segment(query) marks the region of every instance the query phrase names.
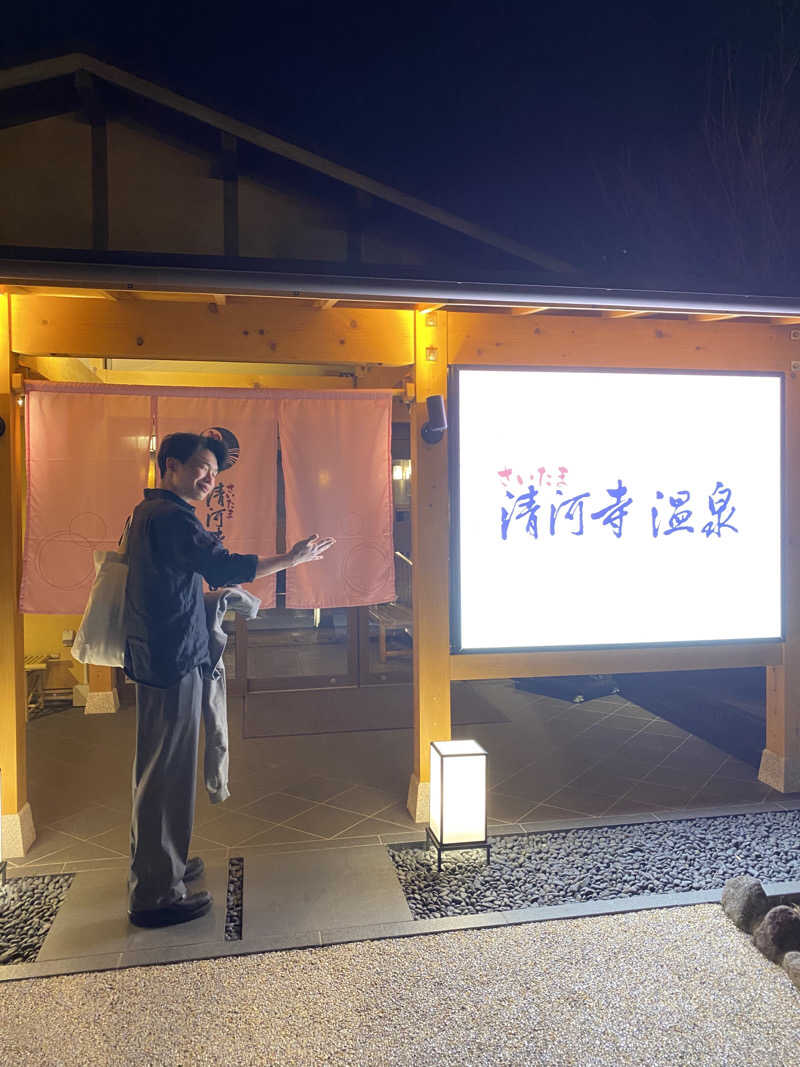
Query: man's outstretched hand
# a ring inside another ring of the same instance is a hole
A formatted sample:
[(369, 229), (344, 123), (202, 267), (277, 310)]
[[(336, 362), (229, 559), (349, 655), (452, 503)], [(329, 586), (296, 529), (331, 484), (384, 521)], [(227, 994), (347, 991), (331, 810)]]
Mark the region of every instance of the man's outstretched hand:
[(287, 554), (289, 558), (289, 567), (320, 559), (326, 551), (335, 544), (335, 539), (331, 537), (320, 539), (316, 533), (309, 537), (296, 543)]

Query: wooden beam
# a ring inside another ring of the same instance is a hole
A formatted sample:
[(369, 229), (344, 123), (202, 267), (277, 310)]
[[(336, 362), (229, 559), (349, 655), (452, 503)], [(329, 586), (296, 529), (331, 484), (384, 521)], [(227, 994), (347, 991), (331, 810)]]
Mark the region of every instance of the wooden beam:
[(743, 314), (727, 313), (711, 313), (707, 314), (690, 315), (693, 321), (702, 322), (714, 322), (739, 318), (741, 318)]
[(27, 355), (47, 355), (54, 352), (70, 355), (199, 361), (318, 364), (360, 364), (407, 365), (414, 362), (412, 311), (332, 308), (324, 315), (290, 301), (262, 301), (209, 308), (208, 304), (138, 300), (128, 302), (61, 300), (53, 297), (32, 296), (12, 298), (12, 314), (16, 352)]
[(408, 367), (366, 367), (360, 368), (356, 371), (355, 380), (358, 388), (365, 389), (391, 389), (396, 391), (398, 395), (405, 396), (404, 381), (410, 377), (413, 372), (413, 366)]
[(80, 115), (91, 126), (91, 181), (92, 203), (92, 247), (97, 250), (104, 251), (108, 249), (109, 230), (109, 198), (107, 132), (105, 109), (101, 90), (92, 75), (84, 70), (79, 70), (75, 76), (75, 85), (81, 104)]
[(532, 319), (449, 311), (448, 316), (448, 348), (451, 363), (482, 365), (591, 367), (692, 370), (767, 370), (788, 371), (795, 355), (788, 331), (770, 326), (766, 323), (734, 322), (716, 326), (712, 323), (699, 324), (691, 320), (613, 319), (572, 316), (545, 316)]
[(3, 294), (0, 298), (0, 414), (5, 428), (0, 440), (0, 554), (4, 563), (0, 568), (0, 766), (2, 773), (3, 857), (23, 855), (35, 835), (27, 794), (26, 757), (26, 692), (23, 652), (23, 617), (18, 605), (21, 575), (22, 483), (23, 460), (21, 410), (13, 393), (14, 359), (12, 349), (11, 297)]
[(221, 135), (221, 148), (223, 159), (223, 239), (225, 256), (231, 258), (239, 257), (239, 190), (237, 149), (238, 143), (236, 137), (222, 130)]
[[(101, 372), (101, 381), (107, 384), (128, 385), (156, 385), (221, 389), (232, 388), (252, 389), (254, 393), (261, 389), (300, 390), (352, 390), (355, 384), (353, 376), (328, 375), (264, 374), (257, 369), (251, 374), (225, 374), (223, 364), (219, 372), (197, 371), (187, 365), (183, 372), (146, 369), (140, 370), (105, 370)], [(370, 384), (370, 389), (383, 387)], [(35, 359), (38, 357), (27, 357), (26, 361)], [(381, 370), (391, 368), (375, 368)]]
[(89, 289), (65, 287), (52, 288), (31, 288), (17, 292), (11, 295), (21, 295), (44, 296), (62, 299), (74, 299), (102, 301), (112, 299), (111, 292), (100, 288), (93, 288)]
[[(447, 312), (439, 312), (435, 326), (427, 326), (422, 316), (417, 316), (415, 345), (416, 401), (412, 408), (410, 432), (411, 436), (412, 489), (411, 493), (413, 638), (414, 762), (408, 797), (408, 808), (416, 822), (427, 821), (429, 810), (430, 771), (430, 743), (434, 740), (448, 740), (451, 735), (449, 660), (449, 533), (448, 444), (446, 437), (436, 444), (428, 444), (421, 439), (421, 430), (427, 419), (426, 397), (447, 394)], [(438, 359), (432, 362), (425, 355), (431, 349), (437, 349)]]
[(800, 389), (795, 378), (787, 376), (785, 380), (783, 425), (784, 463), (783, 590), (785, 650), (782, 664), (768, 667), (766, 679), (766, 737), (760, 763), (759, 780), (782, 792), (800, 792), (800, 547), (795, 534), (800, 520)]
[(103, 382), (105, 378), (96, 372), (79, 357), (45, 356), (22, 356), (19, 361), (21, 365), (28, 368), (47, 380), (73, 382)]
[(654, 671), (771, 666), (782, 664), (783, 646), (780, 642), (754, 642), (740, 645), (732, 644), (597, 650), (567, 650), (532, 652), (455, 654), (450, 656), (450, 676), (452, 680), (475, 680), (520, 677), (538, 677), (595, 674), (630, 673)]

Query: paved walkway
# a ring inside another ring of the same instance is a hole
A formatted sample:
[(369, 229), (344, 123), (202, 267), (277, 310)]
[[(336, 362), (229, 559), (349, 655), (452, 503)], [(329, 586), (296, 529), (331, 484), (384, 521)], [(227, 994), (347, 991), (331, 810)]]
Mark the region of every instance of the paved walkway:
[(725, 918), (718, 905), (701, 906), (333, 946), (323, 948), (10, 982), (0, 986), (3, 1058), (14, 1065), (199, 1065), (307, 1067), (416, 1067), (420, 1065), (596, 1067), (797, 1067), (800, 1054), (800, 997), (781, 969), (765, 960)]
[[(35, 963), (0, 967), (0, 982), (21, 978), (258, 952), (491, 925), (492, 917), (476, 916), (453, 920), (412, 920), (385, 845), (424, 838), (423, 827), (414, 825), (404, 805), (411, 754), (411, 729), (381, 729), (281, 737), (248, 737), (241, 700), (231, 699), (231, 797), (224, 805), (211, 806), (200, 784), (192, 852), (207, 862), (206, 884), (218, 902), (209, 917), (166, 931), (142, 931), (127, 924), (126, 886), (129, 840), (129, 782), (134, 722), (132, 707), (110, 716), (84, 716), (79, 708), (34, 720), (29, 727), (31, 801), (39, 835), (28, 855), (9, 861), (9, 875), (74, 873), (73, 882)], [(457, 727), (456, 735), (480, 739), (490, 754), (489, 822), (491, 834), (613, 823), (660, 821), (695, 815), (797, 808), (800, 798), (780, 795), (758, 781), (755, 769), (618, 696), (579, 705), (519, 691), (506, 682), (471, 685), (469, 705), (482, 721)], [(225, 942), (223, 926), (228, 859), (244, 858), (244, 930), (241, 942)], [(698, 893), (670, 904), (696, 904), (713, 898), (715, 893)], [(376, 689), (376, 716), (382, 690)]]

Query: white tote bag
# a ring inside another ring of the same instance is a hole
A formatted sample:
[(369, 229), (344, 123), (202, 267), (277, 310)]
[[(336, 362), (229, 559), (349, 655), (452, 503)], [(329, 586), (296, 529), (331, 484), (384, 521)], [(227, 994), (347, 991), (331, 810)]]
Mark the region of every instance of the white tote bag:
[(86, 664), (123, 667), (126, 638), (123, 621), (126, 585), (128, 572), (127, 540), (130, 523), (129, 517), (124, 530), (117, 551), (94, 551), (94, 559), (96, 574), (82, 619), (71, 650), (73, 658)]

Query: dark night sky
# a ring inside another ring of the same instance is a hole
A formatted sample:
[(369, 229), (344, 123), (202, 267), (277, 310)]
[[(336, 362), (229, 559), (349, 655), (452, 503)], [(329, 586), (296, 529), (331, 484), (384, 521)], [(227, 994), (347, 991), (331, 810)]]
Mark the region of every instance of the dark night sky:
[(85, 51), (448, 209), (547, 251), (567, 256), (577, 254), (576, 232), (594, 233), (595, 244), (615, 243), (615, 235), (600, 221), (604, 213), (595, 174), (629, 151), (661, 171), (671, 158), (677, 167), (703, 113), (710, 51), (726, 42), (742, 46), (743, 60), (754, 69), (775, 23), (769, 12), (775, 1), (673, 0), (672, 4), (511, 2), (367, 5), (279, 0), (269, 5), (141, 1), (120, 14), (119, 5), (102, 6), (95, 0), (52, 7), (33, 1), (4, 14), (0, 61), (4, 66), (73, 50)]

